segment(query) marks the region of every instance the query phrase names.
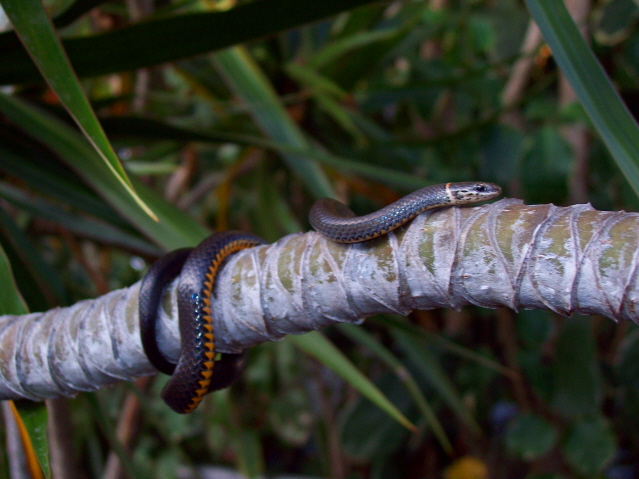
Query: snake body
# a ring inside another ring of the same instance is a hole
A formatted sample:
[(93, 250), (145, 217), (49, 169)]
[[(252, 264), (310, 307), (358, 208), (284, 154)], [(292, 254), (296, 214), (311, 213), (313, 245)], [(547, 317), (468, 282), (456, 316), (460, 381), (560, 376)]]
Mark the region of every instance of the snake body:
[(161, 353), (157, 344), (156, 337), (157, 312), (164, 287), (179, 275), (186, 260), (193, 248), (183, 248), (171, 252), (163, 256), (152, 265), (142, 281), (139, 294), (139, 315), (141, 339), (143, 348), (148, 359), (155, 368), (164, 374), (173, 375), (176, 365), (168, 361)]
[(179, 271), (178, 294), (178, 313), (181, 342), (178, 363), (167, 368), (163, 363), (168, 362), (160, 353), (156, 343), (155, 327), (141, 327), (142, 342), (147, 353), (150, 349), (153, 354), (149, 358), (156, 368), (172, 375), (160, 394), (165, 402), (177, 413), (189, 413), (197, 407), (207, 393), (228, 386), (242, 369), (242, 354), (224, 355), (220, 361), (215, 362), (216, 348), (211, 303), (218, 271), (226, 258), (238, 251), (265, 243), (261, 238), (242, 232), (227, 231), (211, 235), (184, 257), (185, 253), (177, 254), (172, 253), (160, 259), (160, 266), (151, 268), (143, 281), (139, 302), (141, 325), (150, 316), (155, 317), (162, 290), (166, 284), (176, 277), (175, 270)]
[(467, 204), (491, 199), (501, 194), (501, 188), (497, 185), (491, 183), (477, 182), (459, 182), (435, 185), (422, 188), (375, 212), (364, 216), (357, 216), (345, 205), (333, 199), (325, 198), (316, 201), (312, 207), (309, 216), (310, 223), (316, 231), (334, 241), (340, 243), (358, 243), (379, 237), (401, 226), (426, 210), (447, 206)]
[[(142, 282), (139, 305), (140, 325), (143, 346), (148, 358), (157, 369), (172, 376), (162, 391), (162, 398), (177, 413), (188, 413), (195, 409), (207, 393), (230, 385), (242, 369), (242, 355), (223, 355), (221, 360), (215, 361), (216, 351), (211, 302), (217, 274), (226, 258), (238, 251), (266, 243), (262, 239), (246, 233), (229, 231), (211, 235), (194, 249), (178, 250), (163, 257), (149, 271)], [(335, 242), (344, 243), (357, 243), (377, 238), (401, 226), (426, 210), (440, 207), (473, 203), (494, 198), (501, 193), (500, 187), (492, 183), (476, 182), (461, 182), (430, 186), (414, 192), (374, 213), (358, 217), (345, 205), (335, 200), (326, 198), (316, 201), (309, 214), (310, 223), (316, 231)], [(157, 311), (163, 288), (179, 275), (178, 308), (181, 343), (178, 362), (175, 366), (163, 357), (157, 345), (155, 326)]]

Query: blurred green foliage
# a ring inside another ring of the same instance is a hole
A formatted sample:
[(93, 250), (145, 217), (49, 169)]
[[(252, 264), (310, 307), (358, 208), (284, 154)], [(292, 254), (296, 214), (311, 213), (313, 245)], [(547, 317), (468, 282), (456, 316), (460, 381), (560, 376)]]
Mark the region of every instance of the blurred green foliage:
[[(272, 242), (289, 233), (308, 229), (307, 210), (319, 195), (345, 196), (358, 214), (371, 211), (420, 186), (447, 181), (478, 179), (500, 183), (508, 196), (562, 205), (590, 201), (597, 209), (638, 209), (629, 169), (637, 157), (613, 158), (617, 133), (633, 144), (632, 123), (616, 124), (594, 107), (594, 112), (574, 101), (564, 104), (560, 70), (546, 47), (520, 54), (530, 16), (525, 5), (542, 18), (550, 4), (543, 0), (467, 0), (398, 2), (278, 0), (232, 1), (131, 1), (70, 0), (46, 3), (86, 93), (139, 195), (163, 221), (158, 225), (145, 215), (99, 162), (12, 34), (0, 34), (0, 242), (10, 260), (19, 289), (32, 312), (72, 303), (132, 284), (162, 251), (197, 242), (210, 229), (248, 229)], [(181, 465), (203, 468), (220, 463), (249, 475), (350, 478), (450, 477), (483, 464), (494, 478), (638, 477), (639, 473), (639, 335), (637, 327), (601, 318), (561, 318), (543, 311), (497, 312), (468, 308), (461, 311), (416, 312), (409, 318), (381, 317), (365, 322), (366, 336), (335, 327), (324, 332), (419, 429), (413, 433), (354, 392), (352, 386), (287, 341), (255, 347), (241, 382), (212, 396), (193, 415), (175, 416), (159, 399), (163, 376), (146, 387), (124, 385), (72, 400), (73, 438), (69, 438), (79, 476), (101, 477), (110, 451), (117, 451), (131, 477), (175, 478)], [(639, 7), (631, 0), (598, 2), (588, 16), (592, 48), (633, 114), (639, 109)], [(136, 439), (120, 445), (115, 430), (125, 397), (142, 398)], [(506, 101), (505, 92), (521, 63), (530, 62), (517, 95)], [(600, 91), (575, 70), (585, 96)], [(581, 150), (566, 139), (576, 133)], [(6, 473), (6, 453), (3, 449), (0, 465)], [(451, 446), (435, 432), (440, 426)], [(563, 45), (577, 45), (570, 36)]]

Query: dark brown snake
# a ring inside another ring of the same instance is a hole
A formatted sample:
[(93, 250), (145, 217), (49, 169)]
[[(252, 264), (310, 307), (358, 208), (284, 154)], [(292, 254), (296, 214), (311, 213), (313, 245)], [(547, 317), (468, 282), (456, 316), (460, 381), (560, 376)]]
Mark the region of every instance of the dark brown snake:
[[(188, 413), (196, 408), (208, 392), (229, 386), (241, 371), (243, 355), (239, 354), (224, 354), (220, 360), (215, 361), (216, 351), (211, 304), (217, 274), (226, 258), (238, 251), (266, 243), (262, 239), (246, 233), (230, 231), (211, 235), (195, 248), (178, 250), (163, 257), (151, 267), (142, 282), (139, 298), (139, 309), (142, 344), (149, 361), (160, 371), (172, 375), (162, 391), (162, 398), (177, 413)], [(377, 238), (401, 226), (428, 209), (479, 202), (494, 198), (501, 193), (501, 188), (495, 184), (480, 182), (460, 182), (430, 186), (414, 192), (374, 213), (358, 217), (345, 205), (335, 200), (326, 198), (316, 201), (309, 214), (310, 223), (317, 232), (338, 243), (357, 243)], [(176, 365), (166, 360), (159, 350), (156, 340), (156, 314), (164, 287), (178, 276), (178, 309), (181, 340), (180, 354)]]
[[(217, 274), (221, 266), (229, 256), (240, 250), (264, 244), (264, 240), (250, 234), (233, 231), (212, 234), (195, 248), (178, 250), (163, 257), (151, 267), (142, 282), (139, 295), (139, 313), (142, 344), (149, 361), (160, 371), (172, 375), (160, 394), (165, 402), (177, 413), (189, 413), (197, 407), (207, 393), (229, 386), (243, 368), (243, 354), (224, 354), (219, 361), (215, 361), (216, 349), (211, 304)], [(178, 313), (181, 344), (177, 365), (173, 365), (161, 354), (156, 341), (156, 316), (163, 288), (178, 276)]]
[(345, 205), (335, 200), (328, 198), (321, 199), (315, 202), (311, 209), (309, 216), (310, 223), (316, 231), (338, 243), (355, 243), (370, 240), (386, 234), (391, 231), (401, 226), (427, 210), (447, 206), (460, 205), (492, 199), (501, 193), (501, 188), (497, 185), (491, 183), (475, 182), (460, 182), (435, 185), (422, 188), (375, 212), (364, 216), (357, 216)]

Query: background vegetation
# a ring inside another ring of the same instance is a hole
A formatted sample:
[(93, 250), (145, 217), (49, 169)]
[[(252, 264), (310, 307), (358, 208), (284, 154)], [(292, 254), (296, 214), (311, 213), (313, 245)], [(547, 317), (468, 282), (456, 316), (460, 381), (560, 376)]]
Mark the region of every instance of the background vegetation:
[[(91, 117), (74, 91), (74, 82), (40, 26), (20, 32), (50, 84), (45, 84), (14, 35), (0, 35), (0, 164), (0, 242), (10, 260), (18, 287), (32, 312), (69, 304), (132, 284), (161, 252), (196, 242), (209, 230), (242, 229), (274, 241), (286, 234), (308, 229), (307, 210), (317, 197), (335, 195), (348, 201), (357, 213), (369, 212), (423, 185), (476, 178), (501, 184), (508, 196), (562, 205), (591, 201), (596, 208), (637, 210), (637, 129), (604, 80), (558, 0), (325, 1), (76, 1), (46, 2), (92, 106), (126, 171), (126, 176), (102, 144), (104, 160), (81, 137), (59, 99), (91, 136)], [(439, 477), (552, 478), (585, 477), (631, 478), (639, 476), (639, 329), (602, 318), (564, 318), (542, 311), (467, 310), (416, 312), (408, 319), (388, 316), (369, 319), (362, 327), (332, 327), (324, 332), (419, 429), (413, 433), (356, 393), (352, 387), (288, 340), (255, 348), (241, 382), (207, 400), (199, 410), (189, 416), (176, 416), (158, 399), (165, 377), (125, 384), (55, 405), (69, 410), (71, 430), (56, 437), (56, 445), (79, 477), (116, 477), (120, 466), (132, 477), (178, 477), (179, 466), (225, 465), (249, 475), (349, 478)], [(633, 0), (572, 1), (589, 43), (632, 112), (639, 101), (639, 8)], [(533, 12), (556, 56), (541, 41), (521, 51)], [(162, 222), (157, 225), (125, 190), (129, 182)], [(30, 2), (1, 0), (7, 11)], [(3, 448), (0, 467), (8, 472), (7, 452)], [(566, 84), (570, 79), (585, 109)]]

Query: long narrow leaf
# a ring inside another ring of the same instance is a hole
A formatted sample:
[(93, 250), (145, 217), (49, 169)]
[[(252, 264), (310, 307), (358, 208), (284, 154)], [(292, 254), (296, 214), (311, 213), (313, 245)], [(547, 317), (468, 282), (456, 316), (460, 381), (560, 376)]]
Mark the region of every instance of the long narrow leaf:
[(2, 247), (0, 245), (0, 315), (13, 314), (11, 315), (27, 314), (28, 310), (27, 306), (17, 288), (9, 261)]
[(289, 339), (293, 341), (295, 345), (308, 354), (313, 356), (340, 376), (363, 395), (408, 429), (415, 430), (415, 426), (391, 403), (388, 400), (374, 384), (353, 365), (325, 336), (318, 332), (313, 332), (298, 336), (291, 336)]
[(38, 471), (41, 466), (45, 478), (50, 479), (52, 476), (49, 461), (48, 439), (46, 433), (47, 429), (48, 417), (46, 406), (44, 402), (38, 403), (24, 400), (22, 401), (9, 401), (14, 406), (12, 409), (17, 421), (18, 415), (22, 424), (18, 423), (20, 433), (24, 440), (29, 442), (25, 445), (27, 460), (31, 464), (30, 469), (35, 479), (42, 476), (42, 472)]
[(516, 377), (516, 373), (512, 370), (491, 359), (472, 350), (464, 347), (438, 334), (431, 333), (426, 330), (397, 317), (392, 315), (379, 315), (369, 319), (371, 321), (386, 325), (388, 327), (402, 331), (407, 334), (415, 336), (426, 342), (429, 347), (437, 347), (463, 358), (467, 359), (510, 378)]
[[(301, 130), (293, 121), (287, 113), (266, 77), (245, 50), (239, 46), (216, 54), (215, 59), (218, 67), (227, 80), (228, 85), (249, 107), (257, 125), (272, 139), (286, 145), (304, 150), (310, 149), (310, 145)], [(333, 190), (324, 173), (313, 161), (304, 156), (288, 154), (282, 155), (291, 170), (298, 174), (304, 183), (316, 197), (329, 197), (334, 196)]]
[[(307, 23), (316, 21), (372, 2), (377, 0), (258, 0), (244, 4), (225, 12), (212, 12), (178, 15), (141, 22), (129, 27), (98, 35), (64, 40), (63, 44), (79, 77), (97, 76), (155, 65), (221, 49), (274, 34)], [(0, 53), (0, 85), (41, 81), (38, 71), (22, 49), (15, 47)], [(0, 34), (0, 45), (4, 38)]]
[(337, 326), (341, 331), (353, 340), (367, 348), (391, 369), (407, 390), (418, 407), (442, 446), (447, 452), (451, 453), (453, 449), (443, 428), (411, 373), (394, 355), (362, 327), (346, 323), (343, 323)]
[(112, 208), (87, 187), (79, 177), (75, 177), (54, 155), (39, 149), (35, 151), (29, 151), (5, 144), (0, 143), (0, 168), (10, 176), (18, 178), (33, 190), (52, 198), (69, 207), (105, 221), (116, 227), (123, 227), (128, 226), (127, 222)]
[(420, 189), (428, 184), (424, 179), (390, 168), (373, 165), (345, 157), (338, 156), (305, 146), (306, 149), (252, 135), (246, 135), (228, 132), (221, 132), (203, 133), (173, 126), (151, 119), (135, 117), (114, 117), (101, 120), (106, 130), (112, 135), (131, 136), (138, 139), (142, 138), (183, 141), (215, 142), (226, 142), (256, 146), (281, 153), (313, 160), (346, 173), (356, 174), (379, 182), (387, 185), (404, 189)]
[(51, 221), (58, 223), (65, 228), (87, 238), (91, 238), (100, 243), (109, 244), (123, 247), (147, 255), (157, 255), (161, 252), (155, 247), (138, 237), (117, 228), (108, 223), (65, 211), (40, 198), (29, 196), (22, 190), (0, 181), (0, 197), (5, 198), (17, 206)]
[(41, 253), (35, 246), (27, 234), (19, 228), (10, 215), (0, 208), (0, 242), (13, 266), (16, 273), (15, 280), (19, 290), (23, 292), (25, 300), (32, 311), (42, 311), (68, 303), (67, 294), (58, 273), (50, 264), (46, 262)]
[(529, 10), (537, 23), (553, 53), (555, 60), (570, 83), (622, 172), (634, 190), (639, 196), (639, 127), (629, 112), (601, 66), (581, 35), (565, 6), (563, 1), (555, 0), (526, 0)]
[(86, 161), (87, 156), (97, 155), (84, 138), (75, 131), (43, 112), (19, 100), (18, 98), (0, 94), (0, 111), (15, 124), (46, 145), (86, 180), (88, 184), (126, 218), (130, 224), (164, 249), (169, 250), (196, 244), (209, 233), (192, 218), (170, 204), (140, 183), (136, 183), (136, 189), (145, 203), (151, 205), (161, 222), (154, 221), (140, 209), (130, 196), (124, 194), (121, 185), (110, 173), (103, 161)]
[[(0, 0), (19, 37), (51, 88), (58, 96), (85, 135), (89, 140), (109, 169), (125, 190), (148, 215), (157, 220), (156, 216), (134, 191), (131, 182), (112, 148), (83, 91), (50, 20), (40, 0)], [(94, 161), (92, 157), (88, 157), (85, 161)]]
[(444, 401), (464, 424), (475, 434), (480, 435), (482, 430), (464, 404), (454, 384), (449, 378), (444, 370), (427, 349), (424, 342), (412, 335), (400, 330), (394, 330), (393, 335), (415, 367), (417, 372), (439, 393)]
[(394, 30), (380, 30), (376, 31), (359, 33), (336, 41), (328, 45), (310, 59), (309, 66), (313, 68), (318, 69), (333, 61), (340, 56), (346, 54), (352, 50), (366, 46), (376, 42), (384, 41), (392, 38), (399, 34)]

